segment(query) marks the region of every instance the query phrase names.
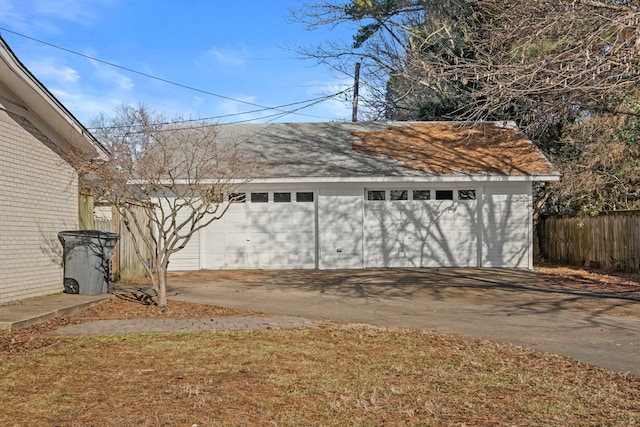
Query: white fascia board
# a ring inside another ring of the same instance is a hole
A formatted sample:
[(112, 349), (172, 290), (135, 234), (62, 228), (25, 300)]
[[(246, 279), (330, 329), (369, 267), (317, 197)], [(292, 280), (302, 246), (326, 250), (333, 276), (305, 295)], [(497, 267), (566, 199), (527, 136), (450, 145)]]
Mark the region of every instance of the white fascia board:
[[(560, 175), (469, 175), (467, 176), (439, 176), (405, 177), (307, 177), (285, 178), (263, 178), (247, 180), (246, 179), (226, 180), (223, 182), (231, 184), (318, 184), (327, 183), (408, 183), (412, 182), (427, 183), (433, 182), (437, 183), (444, 182), (523, 182), (546, 181), (559, 181)], [(212, 179), (210, 180), (200, 180), (200, 184), (215, 184), (222, 181)], [(189, 180), (176, 180), (175, 184), (187, 184)], [(142, 184), (142, 181), (131, 181), (130, 184)]]
[(109, 153), (96, 139), (51, 93), (19, 60), (4, 41), (0, 39), (0, 68), (4, 74), (3, 81), (10, 91), (23, 102), (25, 106), (18, 106), (6, 100), (2, 104), (3, 109), (13, 112), (26, 118), (63, 150), (67, 152), (70, 146), (83, 153), (92, 152), (101, 160), (108, 160)]
[[(206, 179), (198, 180), (199, 184), (207, 185), (224, 184), (238, 185), (247, 184), (287, 184), (291, 185), (308, 184), (327, 184), (346, 183), (350, 184), (359, 183), (462, 183), (466, 182), (483, 183), (508, 182), (539, 182), (559, 181), (561, 175), (486, 175), (452, 176), (410, 177), (314, 177), (280, 178), (240, 179), (219, 180), (211, 179)], [(160, 184), (169, 184), (184, 185), (189, 184), (189, 180), (185, 179), (180, 179), (172, 181), (160, 181)], [(127, 184), (134, 185), (142, 185), (151, 182), (146, 180), (130, 180)]]

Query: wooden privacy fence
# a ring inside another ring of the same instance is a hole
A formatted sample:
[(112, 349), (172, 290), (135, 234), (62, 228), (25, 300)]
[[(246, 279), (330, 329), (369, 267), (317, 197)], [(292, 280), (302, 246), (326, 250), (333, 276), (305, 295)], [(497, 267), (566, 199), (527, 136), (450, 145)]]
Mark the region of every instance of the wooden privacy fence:
[(640, 211), (621, 211), (591, 216), (563, 217), (543, 217), (538, 224), (538, 236), (541, 255), (547, 260), (567, 265), (585, 265), (598, 266), (603, 269), (623, 271), (640, 271)]
[[(129, 280), (143, 278), (147, 275), (146, 270), (136, 254), (132, 236), (126, 228), (118, 212), (115, 208), (110, 208), (105, 216), (105, 210), (103, 209), (100, 215), (94, 214), (95, 229), (114, 232), (119, 234), (120, 238), (115, 248), (112, 263), (112, 274), (115, 279)], [(139, 221), (147, 221), (142, 208), (135, 208), (135, 213)], [(140, 250), (146, 260), (151, 258), (146, 247), (139, 243)], [(146, 231), (146, 223), (143, 223)], [(137, 242), (141, 242), (140, 238)]]

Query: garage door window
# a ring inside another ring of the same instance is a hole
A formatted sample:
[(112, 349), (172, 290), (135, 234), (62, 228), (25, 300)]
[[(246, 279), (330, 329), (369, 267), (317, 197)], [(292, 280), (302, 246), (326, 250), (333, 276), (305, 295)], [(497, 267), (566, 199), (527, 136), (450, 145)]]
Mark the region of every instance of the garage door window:
[(291, 193), (287, 192), (274, 192), (274, 202), (277, 203), (286, 203), (291, 202)]
[(297, 192), (296, 195), (296, 202), (313, 202), (314, 200), (314, 196), (313, 192)]
[(408, 191), (406, 190), (391, 190), (390, 193), (390, 200), (395, 201), (409, 200), (408, 199)]
[(458, 199), (461, 200), (476, 200), (476, 191), (474, 190), (459, 190), (458, 193)]
[(229, 201), (235, 203), (245, 203), (246, 201), (246, 193), (230, 193), (229, 196)]
[(430, 200), (430, 196), (431, 194), (430, 190), (413, 190), (413, 200)]
[(267, 203), (268, 201), (268, 193), (266, 192), (257, 192), (255, 193), (251, 193), (251, 202), (254, 203)]
[(367, 191), (367, 200), (372, 201), (384, 201), (385, 199), (385, 191), (383, 190), (371, 190)]
[(436, 200), (453, 200), (453, 191), (451, 190), (436, 190)]

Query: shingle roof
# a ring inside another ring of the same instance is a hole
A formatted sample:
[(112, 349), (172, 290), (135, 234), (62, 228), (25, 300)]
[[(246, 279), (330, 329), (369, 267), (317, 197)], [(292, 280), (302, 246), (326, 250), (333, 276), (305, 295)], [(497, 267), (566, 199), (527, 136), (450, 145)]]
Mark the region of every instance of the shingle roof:
[(458, 176), (471, 175), (557, 175), (556, 170), (538, 149), (513, 125), (502, 126), (496, 123), (466, 124), (443, 122), (324, 122), (317, 123), (233, 124), (218, 126), (218, 137), (223, 143), (235, 142), (242, 152), (263, 163), (262, 177), (269, 178), (318, 177), (408, 177), (454, 175)]

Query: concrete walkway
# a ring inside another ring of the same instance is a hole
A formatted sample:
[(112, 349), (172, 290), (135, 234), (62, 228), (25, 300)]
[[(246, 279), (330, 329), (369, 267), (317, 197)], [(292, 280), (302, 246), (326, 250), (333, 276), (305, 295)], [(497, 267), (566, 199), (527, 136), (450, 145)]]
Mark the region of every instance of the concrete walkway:
[(35, 297), (0, 305), (0, 330), (13, 330), (22, 329), (27, 327), (47, 320), (53, 318), (67, 316), (76, 313), (113, 296), (106, 294), (92, 296), (86, 295), (73, 295), (61, 293), (59, 294)]

